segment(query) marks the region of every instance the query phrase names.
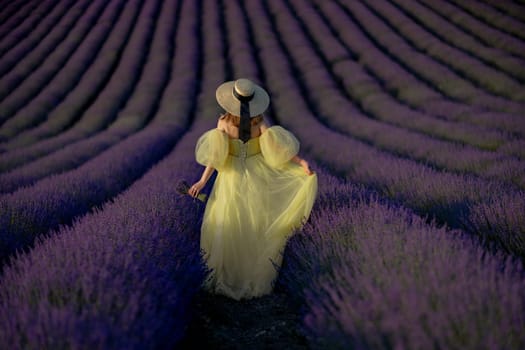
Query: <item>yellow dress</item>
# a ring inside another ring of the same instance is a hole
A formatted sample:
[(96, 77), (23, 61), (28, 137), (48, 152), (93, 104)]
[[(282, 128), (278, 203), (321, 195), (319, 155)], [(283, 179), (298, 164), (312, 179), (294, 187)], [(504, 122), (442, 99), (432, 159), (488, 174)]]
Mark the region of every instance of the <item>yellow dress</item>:
[(261, 135), (244, 143), (238, 139), (232, 139), (225, 133), (217, 128), (206, 132), (199, 138), (195, 150), (197, 162), (205, 166), (209, 165), (219, 171), (205, 209), (201, 230), (201, 247), (204, 259), (210, 271), (204, 285), (207, 290), (228, 296), (237, 300), (259, 296), (270, 293), (282, 261), (282, 254), (289, 236), (308, 219), (317, 193), (317, 174), (307, 175), (299, 165), (289, 160), (298, 153), (299, 143), (293, 134), (280, 126), (272, 126)]

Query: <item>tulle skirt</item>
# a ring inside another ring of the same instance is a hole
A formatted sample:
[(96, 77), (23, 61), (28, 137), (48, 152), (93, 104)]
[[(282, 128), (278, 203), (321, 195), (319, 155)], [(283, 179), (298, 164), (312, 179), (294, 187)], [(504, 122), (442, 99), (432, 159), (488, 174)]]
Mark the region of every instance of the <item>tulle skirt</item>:
[(288, 162), (278, 168), (268, 165), (261, 153), (244, 158), (229, 155), (217, 176), (205, 209), (201, 231), (201, 247), (204, 259), (210, 271), (205, 283), (205, 288), (212, 292), (223, 294), (235, 299), (257, 297), (271, 292), (280, 267), (286, 242), (290, 235), (306, 221), (310, 214), (317, 192), (317, 175), (307, 175), (300, 166), (292, 162)]

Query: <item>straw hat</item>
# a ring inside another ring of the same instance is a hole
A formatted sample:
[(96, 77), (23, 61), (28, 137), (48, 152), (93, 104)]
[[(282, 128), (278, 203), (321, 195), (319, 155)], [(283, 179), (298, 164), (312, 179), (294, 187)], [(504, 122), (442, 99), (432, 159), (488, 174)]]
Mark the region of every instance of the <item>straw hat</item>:
[(250, 118), (261, 114), (268, 108), (270, 100), (268, 93), (262, 88), (248, 79), (241, 78), (237, 80), (225, 82), (218, 87), (216, 91), (216, 98), (219, 105), (226, 111), (237, 116), (241, 116), (241, 101), (246, 101), (249, 106)]

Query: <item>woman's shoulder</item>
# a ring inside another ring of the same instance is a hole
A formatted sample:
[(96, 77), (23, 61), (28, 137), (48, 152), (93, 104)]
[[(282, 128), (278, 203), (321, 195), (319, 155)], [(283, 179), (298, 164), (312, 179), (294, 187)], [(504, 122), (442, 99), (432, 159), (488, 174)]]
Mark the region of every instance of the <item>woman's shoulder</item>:
[(259, 128), (261, 134), (265, 132), (269, 127), (263, 119), (261, 122), (260, 120), (259, 126), (258, 124)]
[(224, 137), (225, 135), (227, 138), (227, 134), (223, 131), (217, 128), (214, 128), (206, 130), (200, 134), (199, 139), (205, 140), (204, 139), (218, 138), (219, 139)]
[(216, 129), (219, 133), (220, 132), (229, 138), (234, 138), (234, 134), (233, 136), (232, 133), (231, 127), (227, 120), (223, 119), (219, 119), (217, 123)]
[(224, 116), (222, 116), (218, 119), (217, 123), (217, 127), (216, 128), (224, 132), (226, 131), (227, 123), (226, 118), (225, 120)]
[(289, 130), (284, 127), (276, 124), (272, 125), (265, 124), (261, 126), (261, 133), (269, 131), (270, 133), (275, 134), (273, 133), (282, 134), (286, 134), (291, 133)]

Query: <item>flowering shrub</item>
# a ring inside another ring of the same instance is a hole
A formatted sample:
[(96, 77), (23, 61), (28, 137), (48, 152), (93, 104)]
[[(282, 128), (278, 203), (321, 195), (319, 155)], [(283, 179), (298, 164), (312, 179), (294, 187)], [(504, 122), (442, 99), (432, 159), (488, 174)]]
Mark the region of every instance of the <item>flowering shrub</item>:
[(501, 349), (524, 348), (525, 262), (525, 131), (524, 114), (525, 52), (522, 4), (490, 0), (475, 2), (314, 0), (84, 1), (54, 1), (6, 2), (0, 11), (0, 348), (110, 348), (172, 348), (180, 345), (194, 311), (193, 304), (206, 272), (201, 260), (199, 242), (200, 222), (212, 181), (196, 200), (187, 195), (187, 189), (203, 169), (194, 162), (194, 147), (199, 134), (214, 127), (219, 112), (214, 93), (220, 83), (243, 76), (255, 80), (269, 91), (272, 101), (265, 119), (290, 129), (301, 142), (301, 152), (319, 176), (319, 194), (310, 219), (289, 240), (276, 286), (302, 317), (302, 330), (312, 348)]

